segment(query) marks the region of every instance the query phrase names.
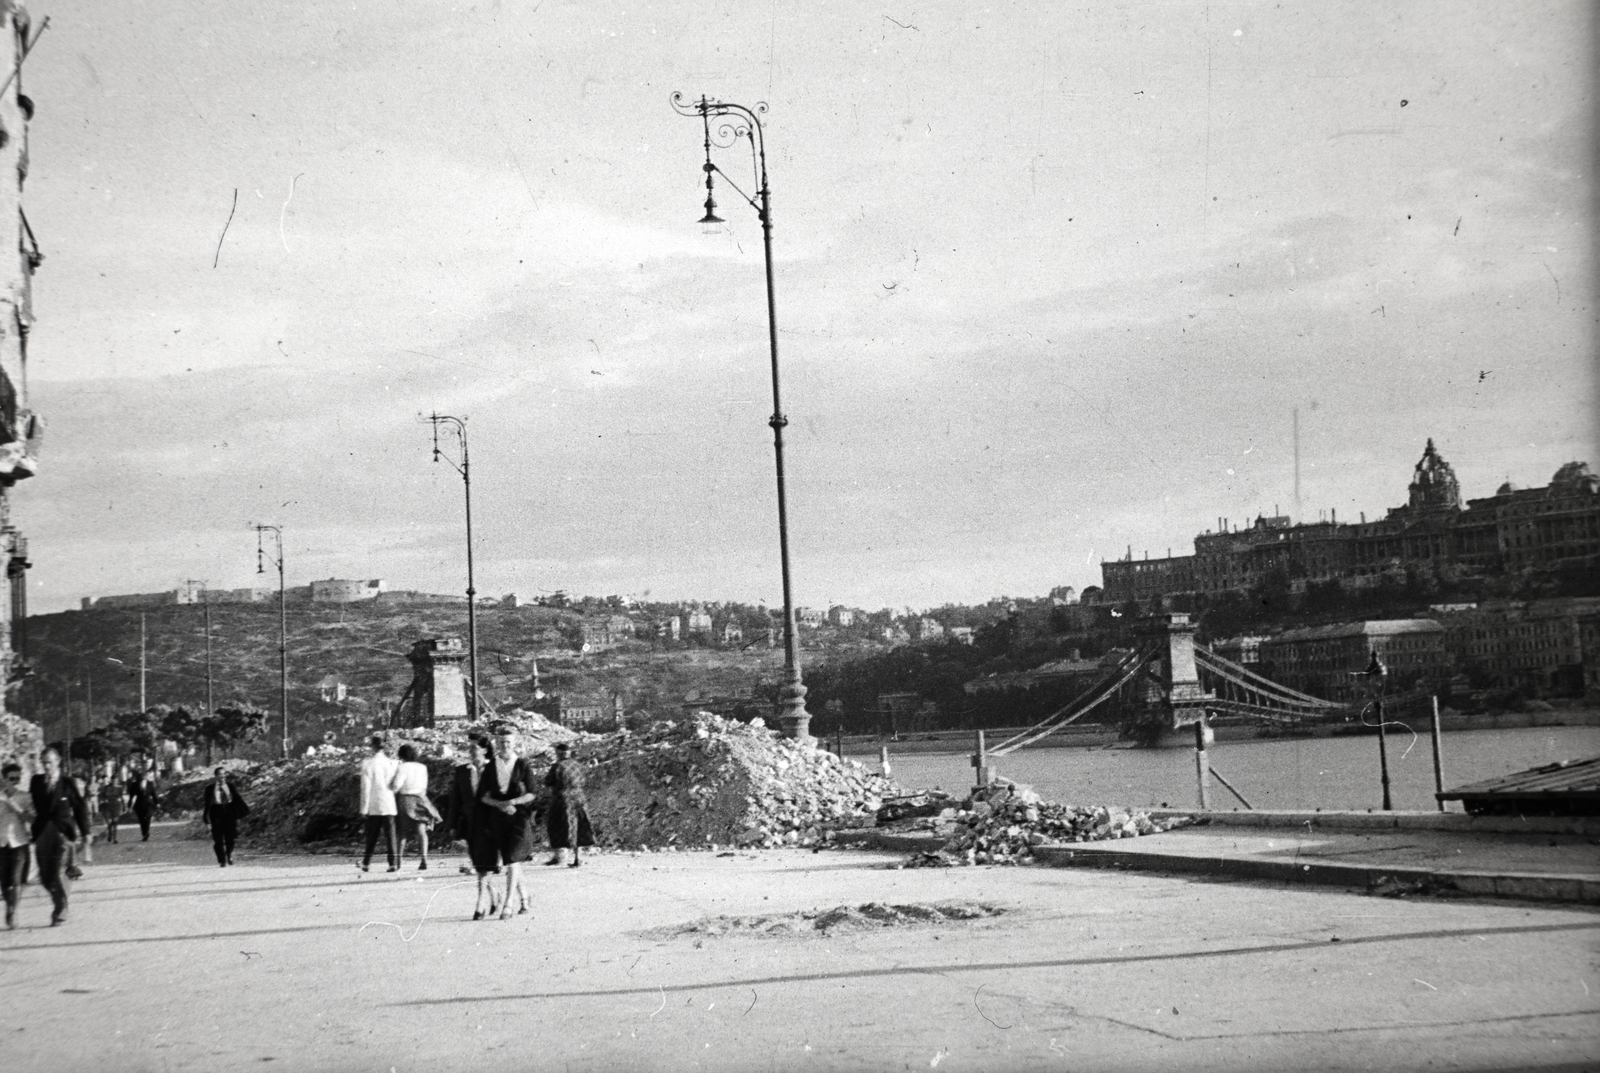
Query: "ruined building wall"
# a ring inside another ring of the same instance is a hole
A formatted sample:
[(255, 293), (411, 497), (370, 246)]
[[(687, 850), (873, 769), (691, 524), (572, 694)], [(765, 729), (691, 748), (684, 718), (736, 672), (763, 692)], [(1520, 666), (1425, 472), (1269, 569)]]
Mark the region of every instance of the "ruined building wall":
[[(0, 587), (0, 663), (8, 684), (22, 672), (25, 649), (27, 541), (15, 525), (12, 502), (16, 484), (36, 473), (41, 426), (29, 405), (27, 390), (27, 334), (32, 325), (31, 278), (41, 259), (25, 217), (22, 193), (27, 170), (28, 124), (34, 107), (25, 94), (26, 71), (23, 62), (26, 45), (32, 33), (27, 12), (12, 0), (0, 0), (0, 46), (4, 55), (0, 79), (10, 78), (0, 96), (0, 232), (5, 236), (0, 245), (0, 555), (6, 560), (8, 584)], [(15, 705), (16, 687), (10, 684), (0, 695), (0, 716)], [(18, 730), (6, 718), (6, 733), (14, 737)]]

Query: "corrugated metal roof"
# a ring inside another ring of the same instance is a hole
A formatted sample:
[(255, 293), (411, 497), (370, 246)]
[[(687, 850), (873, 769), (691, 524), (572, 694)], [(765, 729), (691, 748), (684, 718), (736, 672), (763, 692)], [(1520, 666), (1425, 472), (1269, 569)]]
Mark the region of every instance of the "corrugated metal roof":
[(1445, 800), (1490, 794), (1503, 795), (1544, 795), (1600, 792), (1600, 757), (1588, 759), (1558, 762), (1448, 790), (1439, 796)]

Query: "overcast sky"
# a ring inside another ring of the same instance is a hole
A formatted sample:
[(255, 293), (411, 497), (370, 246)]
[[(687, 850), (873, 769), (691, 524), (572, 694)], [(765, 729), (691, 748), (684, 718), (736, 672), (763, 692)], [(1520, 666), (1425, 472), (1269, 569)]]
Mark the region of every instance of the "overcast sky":
[[(36, 277), (29, 391), (48, 424), (40, 476), (17, 488), (13, 519), (31, 539), (31, 610), (74, 608), (81, 596), (258, 583), (252, 521), (284, 526), (290, 585), (336, 575), (445, 593), (466, 588), (461, 479), (431, 456), (427, 411), (469, 419), (478, 591), (532, 597), (545, 591), (780, 602), (761, 231), (755, 211), (719, 186), (720, 233), (702, 234), (702, 129), (669, 107), (671, 91), (766, 104), (796, 602), (922, 607), (1099, 583), (1102, 558), (1190, 552), (1196, 531), (1294, 506), (1292, 412), (1300, 410), (1302, 517), (1375, 515), (1404, 501), (1411, 468), (1431, 436), (1473, 498), (1507, 480), (1539, 486), (1566, 460), (1597, 463), (1590, 26), (1583, 3), (905, 3), (325, 3), (54, 2), (23, 82), (36, 104), (25, 207), (47, 259)], [(749, 191), (750, 155), (742, 146), (716, 160)]]

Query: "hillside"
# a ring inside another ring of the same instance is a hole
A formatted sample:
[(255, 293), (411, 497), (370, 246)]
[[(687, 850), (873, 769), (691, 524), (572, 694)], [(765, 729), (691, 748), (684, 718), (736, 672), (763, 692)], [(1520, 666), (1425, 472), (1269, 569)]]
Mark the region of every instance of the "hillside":
[[(612, 693), (620, 693), (630, 720), (680, 716), (685, 705), (752, 708), (748, 714), (766, 714), (764, 696), (774, 688), (782, 668), (782, 648), (706, 648), (691, 644), (639, 641), (589, 654), (576, 650), (584, 616), (573, 610), (527, 606), (480, 609), (477, 616), (481, 692), (496, 709), (513, 705), (555, 716), (557, 695), (609, 705)], [(372, 603), (347, 605), (290, 604), (287, 616), (287, 649), (292, 734), (297, 752), (332, 731), (339, 740), (353, 741), (373, 722), (383, 722), (412, 679), (406, 652), (419, 639), (468, 634), (464, 606)], [(103, 724), (113, 712), (137, 710), (141, 611), (97, 609), (29, 617), (25, 649), (35, 674), (11, 694), (10, 705), (44, 726), (48, 739), (62, 736), (70, 709), (74, 733)], [(218, 706), (238, 697), (277, 713), (279, 705), (278, 614), (276, 604), (212, 606), (212, 691)], [(190, 604), (145, 610), (147, 703), (203, 708), (206, 694), (205, 612)], [(345, 684), (343, 701), (324, 701), (321, 683), (331, 677)]]

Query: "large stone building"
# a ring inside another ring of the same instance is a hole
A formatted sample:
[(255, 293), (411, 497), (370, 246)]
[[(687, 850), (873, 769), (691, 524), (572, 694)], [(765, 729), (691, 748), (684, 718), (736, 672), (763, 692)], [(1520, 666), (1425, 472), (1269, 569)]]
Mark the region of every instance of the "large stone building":
[(1583, 461), (1561, 465), (1547, 487), (1523, 490), (1504, 483), (1493, 496), (1461, 502), (1458, 478), (1430, 440), (1414, 470), (1407, 504), (1389, 510), (1383, 519), (1341, 523), (1336, 519), (1296, 525), (1287, 516), (1259, 517), (1246, 529), (1219, 524), (1219, 531), (1196, 535), (1194, 555), (1103, 562), (1103, 601), (1150, 603), (1168, 595), (1246, 592), (1279, 571), (1293, 589), (1334, 579), (1349, 587), (1371, 586), (1385, 577), (1402, 577), (1408, 565), (1435, 568), (1464, 578), (1570, 567), (1600, 568), (1600, 480)]
[(29, 566), (27, 540), (12, 521), (12, 489), (17, 482), (35, 474), (42, 427), (27, 398), (28, 334), (32, 326), (31, 278), (43, 259), (23, 208), (22, 191), (28, 168), (28, 127), (34, 104), (23, 92), (24, 64), (30, 41), (30, 20), (23, 8), (12, 0), (0, 0), (0, 32), (4, 38), (6, 84), (0, 91), (0, 214), (14, 238), (3, 246), (11, 254), (0, 261), (0, 379), (0, 552), (5, 553), (9, 585), (4, 588), (6, 605), (0, 617), (0, 673), (7, 688), (0, 690), (0, 749), (22, 756), (38, 750), (38, 729), (6, 713), (16, 696), (9, 689), (25, 672), (26, 572)]
[(1445, 628), (1429, 618), (1355, 622), (1290, 630), (1258, 641), (1259, 673), (1284, 685), (1332, 700), (1349, 701), (1357, 695), (1359, 678), (1366, 670), (1373, 652), (1382, 660), (1392, 681), (1406, 686), (1423, 679), (1436, 687), (1451, 675), (1452, 662), (1444, 644)]

